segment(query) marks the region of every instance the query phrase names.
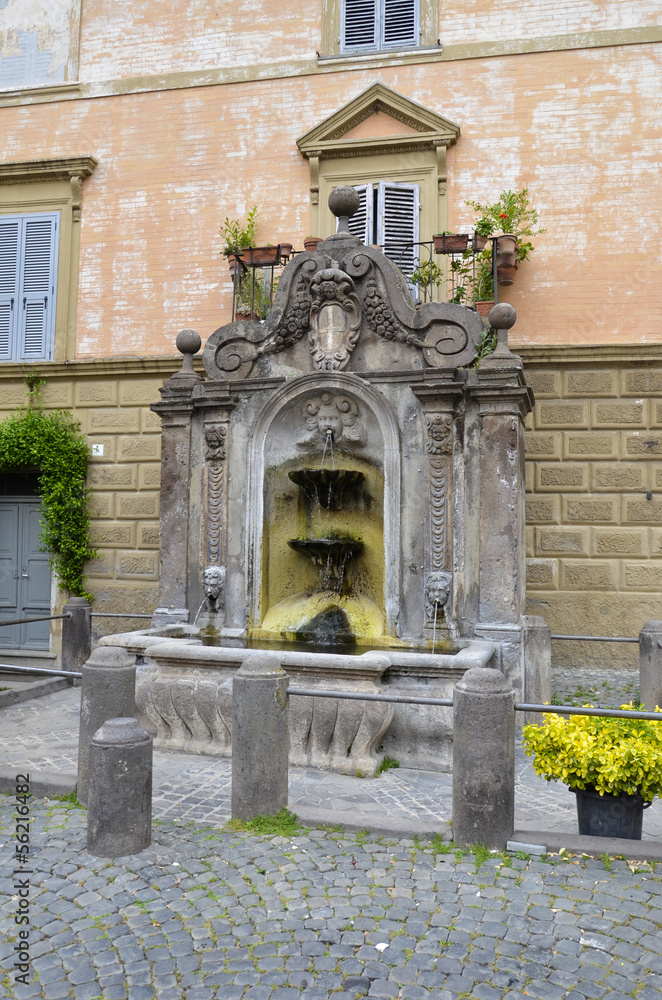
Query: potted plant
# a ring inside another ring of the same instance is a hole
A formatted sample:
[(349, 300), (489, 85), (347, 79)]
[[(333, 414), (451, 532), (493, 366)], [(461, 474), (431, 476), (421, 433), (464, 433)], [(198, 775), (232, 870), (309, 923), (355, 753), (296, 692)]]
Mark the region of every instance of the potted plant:
[(455, 234), (445, 230), (444, 233), (433, 234), (434, 248), (436, 253), (449, 254), (459, 253), (467, 249), (468, 242), (469, 238), (467, 234)]
[(233, 275), (236, 264), (236, 258), (241, 256), (243, 250), (254, 245), (256, 241), (258, 206), (253, 206), (248, 212), (245, 224), (237, 219), (231, 219), (226, 216), (224, 224), (220, 227), (219, 234), (223, 240), (222, 254), (229, 258), (230, 271)]
[(535, 247), (529, 238), (546, 232), (545, 228), (536, 228), (539, 220), (538, 212), (531, 204), (528, 193), (528, 188), (524, 187), (519, 191), (503, 190), (497, 201), (491, 205), (483, 205), (476, 201), (467, 202), (478, 214), (476, 232), (485, 237), (496, 236), (497, 278), (500, 285), (512, 285), (519, 262), (529, 259)]
[(236, 267), (238, 261), (248, 266), (255, 265), (271, 265), (279, 263), (282, 257), (289, 257), (293, 248), (291, 243), (281, 243), (275, 246), (271, 244), (256, 247), (257, 237), (257, 220), (258, 210), (257, 206), (252, 206), (248, 212), (246, 222), (226, 217), (224, 224), (220, 227), (219, 234), (223, 240), (222, 254), (229, 258), (230, 274), (234, 275)]
[(460, 253), (468, 249), (474, 252), (482, 250), (486, 245), (489, 234), (483, 235), (477, 231), (471, 234), (456, 234), (445, 230), (443, 233), (433, 234), (434, 249), (436, 253), (447, 254), (455, 254)]
[(420, 262), (417, 267), (408, 278), (409, 283), (414, 285), (423, 291), (423, 296), (426, 301), (429, 293), (431, 299), (431, 293), (434, 286), (438, 287), (442, 282), (444, 278), (444, 274), (441, 268), (432, 260)]
[[(546, 712), (543, 725), (531, 724), (523, 728), (525, 752), (532, 757), (535, 773), (549, 780), (562, 780), (577, 796), (579, 834), (641, 839), (643, 809), (650, 805), (654, 797), (662, 793), (662, 713), (660, 723), (643, 720), (587, 716), (572, 716), (568, 719)], [(635, 706), (631, 703), (620, 707), (633, 712)]]
[(306, 251), (315, 251), (320, 243), (324, 241), (322, 237), (307, 236), (304, 240), (304, 247)]

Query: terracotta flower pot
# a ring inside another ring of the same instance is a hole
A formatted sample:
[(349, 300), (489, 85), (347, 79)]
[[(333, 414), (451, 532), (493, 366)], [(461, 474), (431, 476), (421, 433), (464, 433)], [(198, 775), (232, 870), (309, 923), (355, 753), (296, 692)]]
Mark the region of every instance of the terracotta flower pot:
[(306, 251), (315, 251), (320, 243), (323, 242), (323, 238), (310, 236), (304, 239), (304, 247)]
[(433, 234), (434, 248), (436, 253), (449, 254), (462, 252), (467, 249), (469, 238), (468, 234)]
[(228, 262), (229, 272), (233, 278), (237, 269), (237, 263), (239, 259), (236, 255), (230, 254), (227, 258)]
[(487, 317), (495, 303), (494, 300), (486, 300), (482, 301), (476, 301), (475, 306), (476, 311), (479, 315)]
[(496, 244), (497, 266), (511, 267), (515, 266), (517, 258), (518, 246), (519, 246), (517, 237), (513, 234), (504, 234), (496, 238)]
[(516, 264), (512, 266), (497, 265), (497, 278), (499, 286), (509, 286), (513, 284), (518, 267)]
[(272, 265), (277, 263), (279, 256), (279, 250), (278, 246), (263, 247), (254, 247), (244, 248), (239, 255), (243, 263), (247, 265)]
[(472, 233), (469, 239), (468, 246), (472, 251), (477, 252), (482, 251), (486, 246), (489, 240), (489, 237), (479, 235), (478, 233)]

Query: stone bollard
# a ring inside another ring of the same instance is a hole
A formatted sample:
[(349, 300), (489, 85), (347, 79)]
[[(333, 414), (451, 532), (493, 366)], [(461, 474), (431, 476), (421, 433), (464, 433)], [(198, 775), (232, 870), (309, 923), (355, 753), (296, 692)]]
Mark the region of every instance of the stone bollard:
[(504, 675), (496, 669), (473, 666), (454, 687), (453, 774), (452, 827), (454, 840), (462, 846), (481, 844), (499, 850), (504, 849), (514, 830), (515, 734), (514, 693)]
[(88, 792), (88, 763), (90, 742), (94, 734), (110, 718), (133, 717), (135, 713), (135, 682), (136, 676), (135, 657), (121, 647), (99, 646), (93, 651), (88, 660), (82, 667), (82, 678), (79, 741), (77, 795), (81, 802), (86, 803)]
[(654, 711), (656, 706), (662, 707), (662, 649), (659, 644), (662, 640), (662, 621), (647, 621), (640, 632), (639, 637), (639, 675), (640, 699), (647, 711)]
[(287, 675), (274, 654), (260, 654), (248, 655), (233, 678), (232, 757), (232, 792), (231, 803), (232, 817), (241, 820), (249, 820), (258, 815), (274, 815), (288, 804), (288, 769), (289, 749)]
[(135, 718), (113, 718), (106, 721), (93, 736), (89, 750), (89, 768), (87, 846), (88, 852), (98, 857), (111, 858), (139, 853), (151, 844), (152, 774), (153, 740)]
[(91, 606), (85, 598), (79, 597), (73, 597), (66, 602), (62, 612), (71, 616), (62, 620), (62, 641), (61, 662), (63, 670), (80, 671), (83, 665), (89, 658), (91, 651)]

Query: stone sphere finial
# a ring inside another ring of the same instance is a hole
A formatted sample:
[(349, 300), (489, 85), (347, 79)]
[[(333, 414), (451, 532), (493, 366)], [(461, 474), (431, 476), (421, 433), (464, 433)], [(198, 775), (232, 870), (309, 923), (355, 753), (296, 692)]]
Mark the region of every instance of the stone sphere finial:
[(497, 341), (495, 349), (492, 355), (488, 357), (491, 363), (512, 365), (516, 363), (521, 368), (521, 360), (511, 353), (508, 344), (508, 330), (514, 326), (517, 317), (515, 309), (509, 303), (498, 303), (489, 311), (488, 320), (490, 327), (497, 332)]
[(505, 303), (499, 303), (493, 306), (488, 315), (488, 320), (492, 329), (501, 330), (507, 330), (513, 327), (516, 321), (516, 312), (512, 305)]
[(201, 349), (201, 339), (199, 335), (195, 330), (187, 329), (182, 331), (177, 335), (176, 342), (177, 350), (184, 355), (194, 355)]
[(177, 387), (187, 387), (204, 380), (202, 376), (195, 371), (193, 365), (193, 357), (200, 349), (202, 341), (198, 333), (190, 328), (180, 332), (176, 338), (176, 348), (183, 355), (182, 368), (167, 380), (166, 385), (172, 388)]
[(328, 202), (330, 210), (338, 219), (337, 233), (350, 233), (348, 219), (355, 214), (359, 207), (360, 203), (360, 199), (358, 194), (353, 187), (346, 185), (342, 185), (334, 188), (329, 196)]
[(359, 208), (360, 202), (360, 198), (358, 192), (352, 187), (348, 185), (342, 185), (334, 188), (328, 198), (328, 204), (331, 211), (335, 216), (340, 218), (353, 216)]

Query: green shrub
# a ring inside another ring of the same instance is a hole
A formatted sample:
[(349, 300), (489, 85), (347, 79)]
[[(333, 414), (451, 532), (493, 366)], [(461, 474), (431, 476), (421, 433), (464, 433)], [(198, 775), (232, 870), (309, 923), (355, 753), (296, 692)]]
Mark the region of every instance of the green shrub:
[[(601, 795), (639, 794), (647, 803), (662, 792), (662, 712), (660, 723), (634, 719), (585, 716), (575, 716), (565, 719), (558, 715), (545, 713), (543, 725), (526, 725), (523, 730), (525, 751), (533, 760), (533, 767), (537, 774), (549, 780), (560, 780), (573, 789), (593, 788)], [(635, 711), (633, 704), (620, 706), (625, 710)]]
[(43, 522), (41, 537), (42, 549), (50, 554), (50, 562), (61, 586), (74, 595), (93, 599), (85, 589), (83, 570), (84, 563), (97, 555), (91, 544), (89, 533), (88, 498), (91, 492), (86, 486), (89, 447), (77, 424), (69, 413), (60, 410), (47, 414), (43, 412), (39, 398), (39, 384), (34, 378), (29, 381), (30, 404), (0, 423), (0, 473), (37, 469), (39, 473)]

